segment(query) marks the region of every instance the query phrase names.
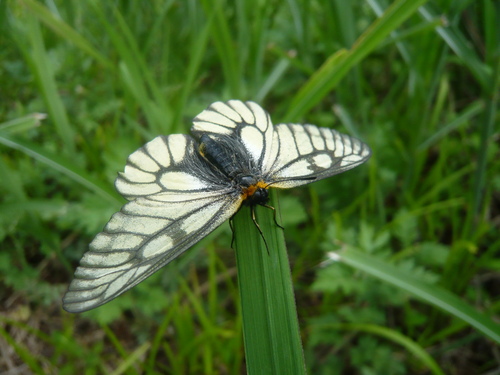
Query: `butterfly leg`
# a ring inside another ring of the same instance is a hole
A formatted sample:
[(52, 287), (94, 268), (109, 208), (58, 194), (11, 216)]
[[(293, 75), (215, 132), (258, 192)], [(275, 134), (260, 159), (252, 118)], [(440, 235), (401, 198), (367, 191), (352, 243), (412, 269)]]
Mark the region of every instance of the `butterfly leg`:
[(258, 230), (265, 244), (268, 255), (270, 255), (269, 252), (269, 248), (267, 242), (263, 233), (260, 226), (256, 220), (255, 213), (255, 207), (253, 204), (251, 207), (251, 217), (254, 224)]
[(229, 222), (230, 227), (232, 234), (231, 244), (231, 248), (234, 249), (234, 243), (236, 235), (234, 228), (233, 221), (234, 215), (230, 217)]
[(273, 217), (276, 225), (283, 230), (285, 229), (284, 227), (277, 222), (277, 213), (276, 209), (272, 206), (265, 204), (263, 206), (272, 210), (273, 210)]

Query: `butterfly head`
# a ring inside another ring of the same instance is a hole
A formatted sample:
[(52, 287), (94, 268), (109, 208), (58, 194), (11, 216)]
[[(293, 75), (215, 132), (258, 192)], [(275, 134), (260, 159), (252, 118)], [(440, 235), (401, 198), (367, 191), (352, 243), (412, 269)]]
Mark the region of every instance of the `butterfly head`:
[(264, 205), (268, 202), (269, 198), (268, 189), (268, 184), (261, 180), (259, 180), (253, 176), (242, 176), (239, 180), (239, 184), (242, 190), (243, 202), (244, 205), (250, 205), (248, 206), (259, 204)]

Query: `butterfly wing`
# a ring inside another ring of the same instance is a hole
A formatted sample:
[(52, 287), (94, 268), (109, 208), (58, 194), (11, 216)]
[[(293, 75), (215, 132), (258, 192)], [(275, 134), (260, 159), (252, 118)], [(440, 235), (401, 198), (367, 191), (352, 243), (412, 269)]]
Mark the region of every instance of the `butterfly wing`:
[(201, 134), (228, 135), (242, 143), (264, 176), (267, 182), (278, 188), (289, 188), (305, 184), (343, 172), (363, 163), (370, 157), (371, 152), (368, 146), (360, 140), (327, 128), (320, 128), (314, 125), (280, 124), (273, 127), (269, 114), (257, 104), (253, 102), (243, 102), (236, 100), (231, 100), (227, 102), (215, 102), (193, 120), (192, 133), (199, 137)]
[[(194, 140), (188, 135), (159, 136), (129, 156), (125, 171), (119, 175), (115, 184), (118, 191), (130, 201), (119, 212), (114, 215), (104, 229), (91, 243), (88, 251), (83, 257), (68, 291), (63, 300), (65, 310), (72, 312), (82, 312), (104, 304), (139, 283), (193, 245), (237, 212), (242, 202), (242, 195), (202, 160)], [(370, 158), (370, 150), (367, 145), (357, 139), (330, 129), (310, 125), (280, 124), (273, 128), (269, 115), (257, 103), (233, 100), (226, 102), (215, 102), (194, 119), (193, 134), (199, 137), (203, 134), (236, 141), (244, 147), (258, 170), (273, 187), (286, 188), (297, 186), (328, 177), (355, 167)]]
[(119, 192), (130, 200), (118, 213), (114, 214), (102, 232), (95, 237), (82, 259), (63, 301), (63, 308), (70, 312), (82, 312), (99, 306), (113, 299), (145, 279), (203, 238), (233, 215), (241, 205), (241, 197), (234, 194), (234, 191), (213, 177), (209, 169), (198, 157), (194, 141), (190, 137), (183, 135), (159, 136), (129, 156), (125, 171), (116, 179), (116, 186)]
[(193, 126), (190, 131), (195, 135), (199, 137), (203, 134), (208, 134), (216, 137), (222, 135), (231, 137), (242, 143), (249, 155), (254, 161), (257, 168), (261, 171), (276, 157), (271, 147), (273, 140), (274, 132), (272, 123), (269, 114), (257, 104), (253, 102), (244, 102), (237, 100), (232, 100), (225, 102), (215, 102), (197, 116), (193, 121)]
[(272, 187), (287, 188), (298, 186), (329, 177), (353, 168), (368, 160), (371, 154), (370, 148), (360, 140), (328, 128), (321, 128), (313, 125), (279, 124), (274, 127), (274, 136), (272, 145), (273, 153), (277, 156), (265, 168), (264, 173), (266, 182), (272, 182)]

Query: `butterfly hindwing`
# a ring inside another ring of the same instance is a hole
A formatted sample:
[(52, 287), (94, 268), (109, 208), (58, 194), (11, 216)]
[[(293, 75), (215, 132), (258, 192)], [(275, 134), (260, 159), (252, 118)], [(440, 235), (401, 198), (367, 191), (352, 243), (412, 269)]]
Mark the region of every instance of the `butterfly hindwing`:
[(273, 157), (271, 148), (274, 132), (272, 123), (269, 114), (257, 104), (253, 102), (244, 102), (236, 100), (231, 100), (227, 102), (216, 102), (211, 105), (194, 119), (191, 131), (195, 136), (201, 136), (201, 134), (208, 134), (216, 136), (227, 135), (242, 143), (249, 155), (254, 160), (257, 167), (261, 170), (267, 165)]
[(364, 162), (370, 157), (371, 152), (368, 146), (360, 140), (328, 128), (318, 127), (313, 125), (285, 124), (279, 124), (274, 127), (273, 151), (277, 154), (275, 160), (264, 173), (273, 186), (279, 188), (289, 188), (302, 185), (340, 173), (355, 167)]

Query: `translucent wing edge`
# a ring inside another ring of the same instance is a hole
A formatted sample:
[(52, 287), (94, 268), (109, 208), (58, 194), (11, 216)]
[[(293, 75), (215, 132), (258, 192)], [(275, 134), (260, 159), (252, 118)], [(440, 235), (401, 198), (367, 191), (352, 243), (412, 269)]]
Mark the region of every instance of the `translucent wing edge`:
[(344, 134), (332, 129), (319, 127), (309, 124), (304, 125), (296, 124), (277, 124), (275, 128), (275, 136), (273, 140), (273, 147), (277, 149), (277, 155), (273, 163), (266, 172), (266, 180), (272, 183), (272, 187), (283, 188), (291, 188), (329, 177), (351, 169), (367, 161), (371, 155), (371, 150), (367, 144), (354, 137)]
[[(155, 221), (169, 220), (158, 216), (162, 206), (157, 202), (142, 198), (129, 203), (113, 216), (102, 232), (98, 234), (83, 257), (68, 290), (63, 299), (63, 307), (67, 312), (79, 313), (98, 307), (117, 297), (139, 283), (170, 262), (210, 233), (236, 212), (241, 204), (241, 198), (228, 195), (206, 198), (204, 203), (200, 202), (196, 211), (187, 213), (179, 218), (172, 218), (166, 227), (158, 230), (148, 225), (139, 226), (133, 219), (139, 217), (139, 221), (150, 220), (151, 224)], [(141, 204), (146, 206), (141, 215), (130, 214)], [(130, 227), (135, 227), (134, 232), (130, 232)], [(190, 232), (190, 227), (197, 228)], [(121, 226), (129, 228), (124, 230)]]

